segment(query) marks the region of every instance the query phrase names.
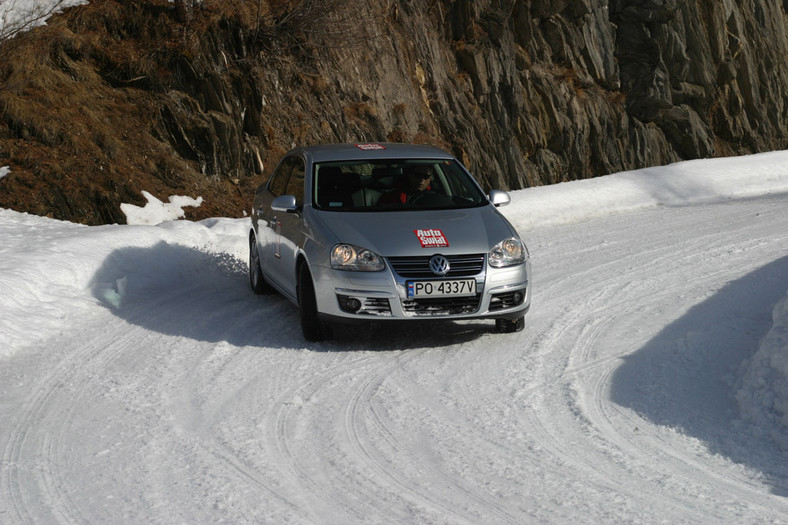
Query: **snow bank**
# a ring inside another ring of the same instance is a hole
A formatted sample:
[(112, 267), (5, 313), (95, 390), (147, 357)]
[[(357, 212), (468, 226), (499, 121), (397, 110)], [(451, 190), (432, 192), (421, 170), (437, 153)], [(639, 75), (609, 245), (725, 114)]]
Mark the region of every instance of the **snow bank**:
[[(0, 208), (0, 330), (1, 337), (0, 358), (12, 355), (18, 350), (43, 339), (67, 332), (71, 318), (77, 319), (86, 315), (86, 310), (119, 301), (125, 276), (134, 277), (136, 281), (165, 282), (177, 280), (181, 274), (209, 261), (215, 266), (220, 259), (246, 260), (247, 252), (246, 238), (249, 219), (210, 219), (196, 223), (184, 221), (165, 222), (157, 226), (137, 226), (115, 225), (90, 227)], [(116, 277), (112, 283), (94, 282), (101, 268)], [(110, 273), (106, 270), (107, 263), (116, 265)], [(106, 297), (101, 297), (101, 286), (106, 288)]]
[(618, 173), (597, 178), (532, 188), (512, 192), (512, 205), (500, 209), (512, 221), (522, 234), (527, 234), (528, 229), (549, 225), (573, 223), (602, 216), (658, 206), (678, 206), (788, 192), (788, 150), (739, 157), (685, 161), (665, 166)]
[(788, 296), (774, 308), (772, 328), (760, 343), (759, 348), (755, 355), (743, 364), (745, 371), (741, 378), (736, 396), (739, 406), (742, 419), (749, 424), (753, 433), (759, 435), (765, 432), (769, 433), (783, 450), (788, 451)]

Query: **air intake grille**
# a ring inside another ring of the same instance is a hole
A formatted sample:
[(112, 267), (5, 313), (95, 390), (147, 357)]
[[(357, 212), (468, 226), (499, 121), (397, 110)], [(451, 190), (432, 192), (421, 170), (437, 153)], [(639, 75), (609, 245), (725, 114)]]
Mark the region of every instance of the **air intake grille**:
[(481, 294), (470, 297), (446, 298), (413, 299), (402, 301), (402, 306), (405, 311), (412, 315), (419, 316), (430, 316), (453, 315), (468, 314), (476, 312), (478, 310)]
[[(413, 257), (388, 257), (389, 263), (396, 273), (405, 278), (435, 278), (436, 276), (430, 269), (429, 263), (432, 256), (417, 256)], [(483, 254), (475, 254), (471, 255), (460, 255), (446, 256), (450, 265), (450, 269), (445, 278), (451, 278), (468, 277), (476, 275), (482, 271), (485, 259)]]

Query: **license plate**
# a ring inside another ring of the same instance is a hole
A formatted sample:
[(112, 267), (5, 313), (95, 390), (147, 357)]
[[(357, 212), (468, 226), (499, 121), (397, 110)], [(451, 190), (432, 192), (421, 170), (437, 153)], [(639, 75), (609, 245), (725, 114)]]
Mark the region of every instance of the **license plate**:
[(407, 294), (409, 298), (420, 297), (452, 297), (472, 296), (476, 295), (476, 279), (460, 279), (458, 280), (426, 281), (409, 281), (407, 284)]

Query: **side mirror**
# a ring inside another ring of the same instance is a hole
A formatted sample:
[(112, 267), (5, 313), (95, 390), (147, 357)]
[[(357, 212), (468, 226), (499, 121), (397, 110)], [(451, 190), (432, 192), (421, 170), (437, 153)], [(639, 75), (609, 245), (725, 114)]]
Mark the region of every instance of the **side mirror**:
[(293, 195), (282, 195), (276, 198), (271, 202), (271, 207), (273, 211), (290, 213), (294, 213), (298, 211), (298, 205), (297, 207), (296, 197)]
[(488, 197), (489, 201), (496, 207), (508, 205), (512, 201), (508, 193), (504, 191), (500, 190), (491, 190)]

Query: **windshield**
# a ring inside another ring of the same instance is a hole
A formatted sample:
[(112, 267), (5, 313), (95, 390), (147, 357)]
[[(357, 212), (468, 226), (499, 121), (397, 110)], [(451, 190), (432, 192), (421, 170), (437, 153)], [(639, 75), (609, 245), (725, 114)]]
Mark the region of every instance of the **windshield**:
[(330, 162), (316, 164), (313, 180), (313, 206), (317, 209), (336, 211), (384, 211), (426, 209), (450, 209), (482, 206), (487, 204), (487, 198), (468, 174), (456, 161), (447, 159), (420, 159), (416, 160), (395, 159), (389, 160)]

